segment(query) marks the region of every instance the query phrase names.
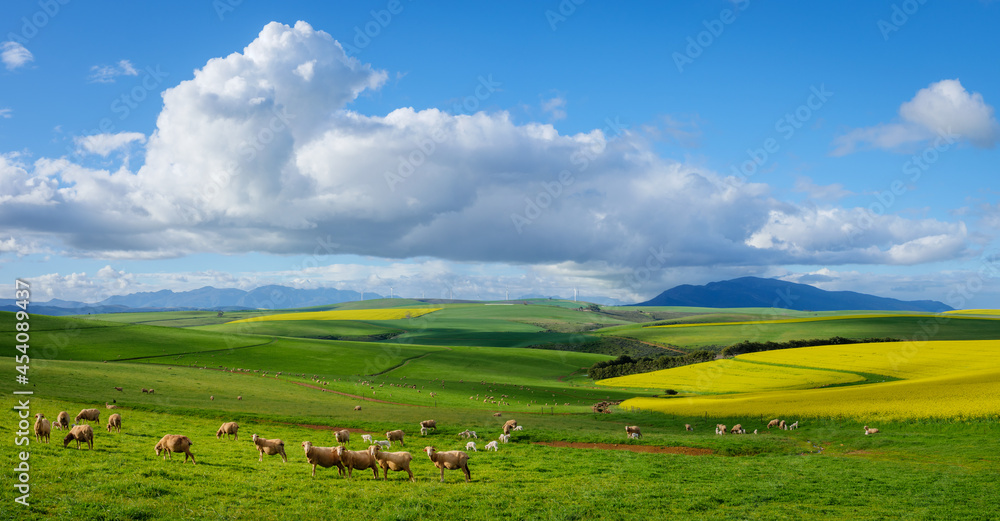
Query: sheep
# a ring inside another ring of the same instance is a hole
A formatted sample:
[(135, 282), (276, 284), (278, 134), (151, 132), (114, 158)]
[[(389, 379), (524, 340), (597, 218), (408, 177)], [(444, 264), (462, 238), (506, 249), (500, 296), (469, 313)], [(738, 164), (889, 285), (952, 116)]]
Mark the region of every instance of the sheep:
[(375, 479), (378, 477), (378, 463), (369, 451), (356, 451), (346, 450), (344, 446), (336, 446), (335, 450), (342, 463), (347, 469), (348, 479), (351, 479), (353, 469), (357, 469), (362, 470), (372, 468)]
[(404, 441), (404, 431), (396, 429), (396, 430), (386, 432), (387, 440), (391, 442), (394, 441), (398, 441), (401, 446), (405, 446)]
[(878, 428), (869, 428), (866, 424), (864, 427), (864, 433), (865, 435), (876, 434), (880, 432)]
[(510, 439), (511, 439), (510, 435), (505, 434), (501, 434), (498, 439), (503, 443), (509, 443)]
[(240, 401), (242, 401), (243, 398), (242, 395), (238, 395), (240, 396), (237, 396), (237, 400)]
[(239, 427), (237, 422), (227, 422), (222, 424), (218, 430), (216, 435), (218, 440), (222, 438), (220, 437), (224, 434), (226, 435), (228, 441), (230, 435), (234, 436), (233, 440), (238, 442), (238, 431)]
[(773, 419), (767, 424), (767, 428), (770, 429), (771, 427), (778, 426), (782, 420), (778, 419)]
[(637, 433), (627, 433), (627, 438), (630, 439), (638, 439), (638, 437), (639, 437)]
[[(503, 415), (499, 412), (493, 414), (494, 417), (500, 417)], [(471, 396), (470, 399), (472, 398)]]
[(425, 427), (421, 427), (420, 430), (420, 432), (421, 436), (425, 436), (429, 433), (429, 429)]
[(635, 438), (641, 438), (642, 436), (641, 431), (639, 427), (634, 425), (632, 426), (626, 426), (625, 429), (627, 436), (631, 438), (633, 434)]
[(210, 395), (210, 401), (214, 401), (214, 395)]
[(368, 444), (371, 445), (373, 442), (372, 436), (368, 434), (363, 434), (362, 437), (363, 441)]
[(523, 430), (523, 426), (519, 425), (518, 425), (513, 428), (513, 431), (521, 431)]
[(489, 450), (498, 451), (498, 441), (494, 440), (488, 443), (487, 443), (484, 449), (488, 451)]
[(99, 422), (100, 411), (94, 407), (90, 409), (82, 409), (78, 415), (74, 419), (74, 423), (78, 423), (82, 420), (86, 420), (100, 423)]
[(334, 466), (338, 467), (340, 476), (345, 476), (345, 468), (335, 447), (316, 447), (312, 445), (310, 441), (304, 441), (301, 443), (308, 463), (312, 465), (312, 477), (315, 477), (317, 464), (325, 469)]
[(502, 428), (504, 434), (510, 434), (511, 430), (515, 428), (517, 425), (517, 421), (512, 419), (505, 422)]
[(787, 429), (786, 422), (783, 420), (781, 420), (778, 426), (780, 430), (785, 430)]
[(190, 456), (193, 464), (196, 464), (195, 456), (190, 452), (190, 446), (193, 444), (187, 436), (182, 435), (166, 434), (155, 444), (154, 451), (158, 457), (164, 451), (163, 459), (172, 459), (172, 452), (185, 453), (185, 460), (185, 464)]
[(154, 389), (150, 388), (148, 391), (149, 394), (153, 394), (155, 393)]
[(432, 429), (437, 430), (436, 425), (436, 420), (424, 420), (426, 421), (421, 421), (420, 424), (421, 428)]
[(478, 451), (476, 447), (476, 443), (474, 441), (470, 441), (466, 443), (465, 449), (467, 450), (471, 450), (475, 452), (479, 452)]
[(429, 458), (440, 471), (441, 477), (441, 482), (444, 482), (444, 472), (447, 468), (449, 470), (460, 469), (464, 471), (466, 483), (471, 481), (471, 474), (468, 465), (468, 455), (462, 451), (455, 451), (437, 452), (434, 446), (428, 446), (423, 449), (427, 454)]
[(691, 424), (685, 424), (685, 430), (688, 431), (693, 431), (693, 426), (692, 428)]
[(730, 433), (735, 434), (745, 434), (745, 430), (743, 429), (741, 424), (735, 424), (730, 431)]
[(149, 390), (145, 388), (142, 388), (141, 391), (142, 393), (147, 394), (149, 393)]
[(334, 432), (335, 436), (337, 442), (342, 444), (346, 446), (347, 443), (349, 443), (350, 433), (347, 429), (343, 429)]
[(35, 415), (36, 420), (33, 427), (33, 430), (36, 437), (36, 441), (40, 442), (49, 443), (51, 430), (51, 425), (48, 419), (47, 420), (42, 412)]
[(117, 386), (113, 388), (117, 391), (122, 392), (123, 392), (123, 388), (121, 387), (117, 387)]
[(465, 438), (474, 438), (478, 439), (478, 437), (476, 433), (476, 431), (465, 430), (465, 431), (459, 433), (459, 436)]
[(727, 431), (727, 426), (723, 424), (717, 424), (716, 430), (716, 434), (719, 435), (725, 435)]
[(107, 409), (117, 409), (118, 407), (119, 406), (112, 404), (108, 404), (110, 403), (106, 402), (105, 405)]
[(797, 429), (799, 425), (798, 426), (798, 421), (795, 422), (787, 426), (787, 429), (790, 430)]
[(284, 442), (280, 439), (275, 439), (269, 440), (261, 437), (256, 434), (252, 434), (252, 439), (259, 453), (259, 462), (262, 462), (263, 454), (272, 455), (281, 455), (283, 462), (287, 463), (287, 458), (284, 447)]
[(398, 471), (407, 471), (410, 482), (416, 482), (410, 467), (410, 463), (412, 460), (412, 455), (408, 452), (383, 452), (380, 445), (373, 445), (368, 448), (369, 452), (383, 470), (383, 480), (387, 480), (387, 474), (389, 470)]
[(69, 432), (64, 439), (64, 447), (68, 446), (69, 442), (75, 440), (77, 443), (77, 449), (81, 448), (80, 443), (83, 442), (87, 444), (90, 449), (93, 449), (93, 430), (91, 426), (86, 424), (81, 425), (73, 425)]
[(361, 411), (362, 409), (363, 408), (359, 405), (358, 405), (354, 407), (354, 411)]
[(106, 424), (107, 431), (110, 433), (114, 428), (117, 433), (121, 433), (121, 428), (122, 418), (120, 414), (116, 413), (109, 416), (107, 426)]
[(391, 446), (391, 442), (387, 440), (376, 440), (375, 439), (374, 444), (378, 445), (384, 448), (390, 448)]
[(69, 416), (67, 411), (61, 411), (57, 416), (57, 418), (53, 426), (57, 429), (69, 428)]

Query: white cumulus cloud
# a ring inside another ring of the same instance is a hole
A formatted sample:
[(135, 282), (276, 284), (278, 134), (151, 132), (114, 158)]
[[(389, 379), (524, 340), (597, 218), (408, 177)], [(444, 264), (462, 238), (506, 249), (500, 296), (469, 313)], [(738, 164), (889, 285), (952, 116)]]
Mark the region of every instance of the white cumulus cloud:
[(126, 147), (132, 142), (146, 143), (146, 135), (136, 132), (121, 132), (114, 134), (98, 134), (87, 136), (76, 137), (74, 141), (80, 150), (90, 153), (100, 155), (106, 157), (112, 152)]
[(18, 68), (25, 66), (34, 60), (33, 54), (20, 43), (13, 41), (6, 41), (0, 44), (0, 59), (4, 64), (7, 70), (13, 71)]

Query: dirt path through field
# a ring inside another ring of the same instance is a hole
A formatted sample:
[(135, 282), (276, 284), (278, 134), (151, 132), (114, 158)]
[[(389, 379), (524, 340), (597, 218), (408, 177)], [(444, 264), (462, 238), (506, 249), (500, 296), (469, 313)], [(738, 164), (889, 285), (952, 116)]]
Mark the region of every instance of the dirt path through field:
[(621, 450), (640, 453), (675, 454), (704, 456), (707, 455), (713, 455), (715, 452), (709, 449), (679, 446), (675, 447), (640, 445), (632, 445), (578, 442), (532, 442), (536, 444), (554, 447), (564, 447), (582, 449)]

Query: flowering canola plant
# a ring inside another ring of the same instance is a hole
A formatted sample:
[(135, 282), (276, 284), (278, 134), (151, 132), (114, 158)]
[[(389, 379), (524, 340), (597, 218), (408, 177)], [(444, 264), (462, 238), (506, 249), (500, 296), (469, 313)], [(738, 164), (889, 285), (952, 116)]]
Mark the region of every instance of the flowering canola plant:
[(228, 322), (232, 324), (248, 322), (269, 321), (316, 320), (394, 320), (408, 318), (415, 318), (438, 310), (443, 308), (388, 308), (384, 309), (344, 310), (332, 310), (313, 312), (287, 313), (262, 316)]

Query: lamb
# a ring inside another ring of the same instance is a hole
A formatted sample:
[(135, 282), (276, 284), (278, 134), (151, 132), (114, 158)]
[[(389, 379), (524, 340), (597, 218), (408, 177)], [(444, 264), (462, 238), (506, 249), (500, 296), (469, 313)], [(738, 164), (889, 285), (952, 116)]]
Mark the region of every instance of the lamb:
[(284, 447), (284, 442), (280, 439), (275, 439), (269, 440), (261, 437), (256, 434), (252, 434), (252, 439), (259, 453), (259, 462), (262, 462), (263, 454), (272, 455), (280, 454), (284, 463), (287, 463), (287, 458)]
[(302, 445), (308, 463), (312, 465), (312, 476), (315, 477), (317, 464), (325, 469), (334, 466), (338, 467), (340, 476), (345, 476), (345, 468), (335, 447), (316, 447), (312, 445), (310, 441), (302, 441)]
[(428, 446), (424, 449), (430, 459), (441, 472), (441, 482), (444, 482), (444, 472), (447, 468), (449, 470), (460, 469), (464, 471), (466, 483), (471, 481), (471, 474), (468, 465), (468, 455), (462, 451), (455, 451), (437, 452), (434, 446)]
[(425, 436), (429, 433), (429, 429), (425, 427), (420, 427), (420, 432), (421, 436)]
[(362, 437), (363, 441), (368, 444), (371, 445), (373, 442), (372, 436), (368, 434), (363, 434)]
[(116, 409), (119, 407), (116, 405), (110, 404), (106, 402), (105, 405), (107, 409)]
[(424, 420), (426, 421), (421, 421), (420, 424), (421, 428), (432, 429), (436, 430), (436, 420)]
[(391, 442), (394, 441), (398, 441), (401, 446), (405, 446), (404, 441), (404, 431), (396, 429), (396, 430), (386, 432), (387, 439)]
[(519, 425), (518, 425), (513, 428), (513, 431), (521, 431), (523, 430), (523, 426)]
[(74, 418), (74, 423), (78, 423), (82, 420), (86, 420), (100, 423), (99, 420), (100, 411), (94, 407), (90, 409), (82, 409), (78, 415)]
[(57, 416), (56, 420), (52, 425), (57, 429), (69, 428), (69, 416), (67, 411), (61, 411)]
[(118, 386), (114, 387), (114, 389), (120, 392), (123, 392), (123, 388), (121, 387), (116, 387)]
[(499, 437), (499, 441), (503, 443), (509, 443), (510, 439), (510, 435), (505, 434), (501, 434)]
[(632, 439), (638, 439), (639, 437), (637, 433), (627, 433), (627, 438)]
[(625, 429), (628, 437), (641, 438), (642, 436), (641, 431), (639, 427), (634, 425), (632, 426), (626, 426)]
[(378, 476), (378, 463), (369, 451), (355, 451), (347, 450), (342, 446), (336, 446), (335, 450), (342, 463), (347, 467), (348, 479), (352, 478), (352, 473), (353, 469), (357, 469), (362, 470), (372, 468), (376, 480)]
[(864, 427), (864, 433), (865, 435), (876, 434), (880, 432), (878, 428), (869, 428), (866, 424)]
[(337, 442), (345, 445), (349, 443), (350, 433), (347, 429), (343, 429), (335, 432), (335, 437)]
[(726, 434), (727, 430), (727, 429), (726, 425), (722, 424), (717, 424), (716, 433), (718, 435), (722, 435)]
[(478, 439), (478, 437), (475, 431), (466, 430), (464, 431), (459, 433), (459, 436), (465, 438), (474, 438)]
[(35, 415), (36, 420), (33, 427), (34, 433), (36, 437), (36, 441), (40, 442), (49, 443), (51, 430), (51, 425), (48, 419), (47, 420), (42, 412)]
[(81, 448), (80, 443), (83, 442), (87, 444), (90, 449), (93, 449), (93, 428), (89, 425), (86, 424), (82, 425), (74, 425), (64, 439), (64, 447), (67, 447), (70, 441), (77, 440), (77, 449)]
[(498, 451), (498, 442), (495, 440), (486, 444), (484, 451), (485, 450), (489, 450)]
[(473, 441), (468, 441), (465, 448), (467, 450), (471, 450), (477, 452), (476, 443)]
[(693, 431), (693, 426), (692, 428), (691, 424), (685, 424), (685, 430), (688, 431)]
[(416, 482), (410, 467), (410, 463), (412, 460), (412, 455), (408, 452), (382, 452), (380, 445), (373, 445), (368, 448), (369, 452), (383, 470), (383, 480), (387, 480), (387, 476), (388, 470), (399, 471), (407, 471), (410, 482)]
[(114, 428), (116, 433), (120, 433), (121, 429), (122, 418), (120, 414), (116, 413), (109, 416), (107, 426), (106, 424), (107, 431), (110, 433)]
[(798, 426), (798, 421), (795, 422), (787, 426), (787, 429), (790, 430), (797, 429), (799, 425)]
[(172, 459), (172, 452), (185, 453), (185, 464), (190, 456), (193, 464), (197, 464), (195, 458), (190, 451), (190, 446), (193, 444), (188, 436), (169, 434), (162, 437), (157, 443), (154, 448), (156, 455), (159, 456), (161, 452), (165, 452), (163, 459)]
[(509, 435), (512, 429), (514, 429), (517, 425), (517, 421), (512, 419), (505, 422), (502, 429), (503, 429), (503, 434), (507, 434)]
[(238, 431), (239, 427), (237, 422), (226, 422), (221, 425), (217, 432), (217, 439), (220, 439), (223, 434), (227, 435), (227, 441), (230, 435), (234, 436), (233, 440), (238, 442)]
[(782, 420), (777, 419), (773, 419), (767, 424), (767, 428), (770, 429), (771, 427), (778, 426)]
[(391, 442), (387, 440), (375, 440), (374, 443), (384, 448), (390, 448), (391, 446)]

